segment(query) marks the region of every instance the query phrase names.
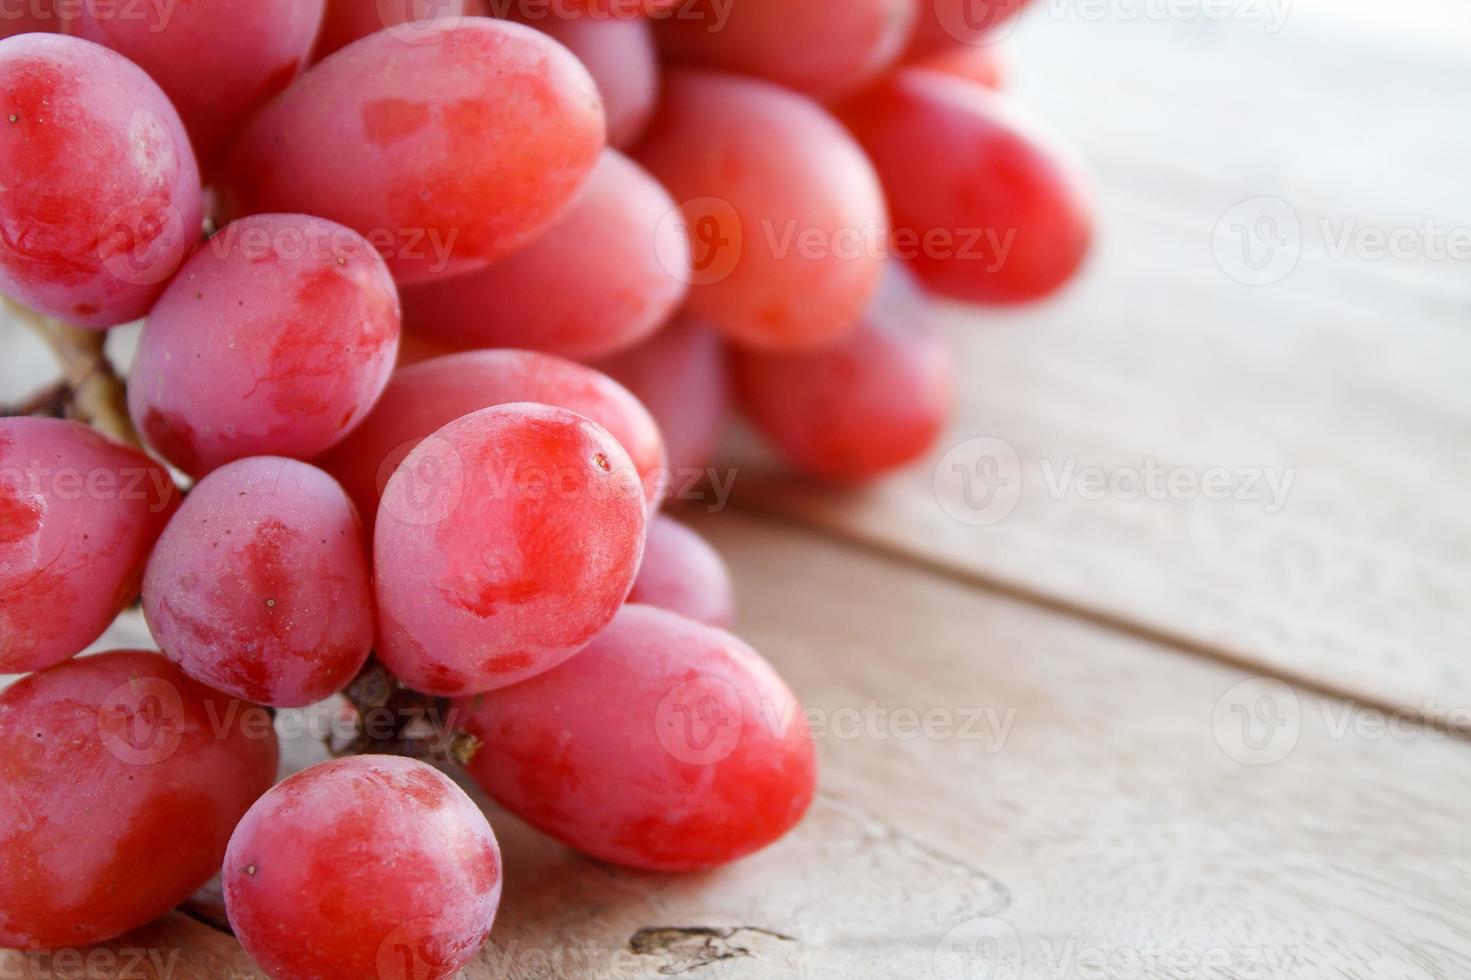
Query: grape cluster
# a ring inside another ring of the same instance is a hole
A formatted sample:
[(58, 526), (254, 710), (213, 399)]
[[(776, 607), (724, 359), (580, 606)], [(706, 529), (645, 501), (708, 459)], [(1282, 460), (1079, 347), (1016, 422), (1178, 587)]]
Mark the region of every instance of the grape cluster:
[[(681, 474), (704, 474), (731, 402), (793, 469), (836, 484), (867, 481), (924, 455), (946, 423), (956, 378), (934, 297), (1003, 305), (1048, 296), (1075, 275), (1089, 247), (1092, 207), (1074, 159), (1006, 94), (991, 38), (1022, 0), (205, 0), (130, 8), (91, 0), (35, 5), (0, 29), (0, 293), (78, 336), (144, 318), (124, 402), (144, 446), (109, 439), (77, 419), (0, 417), (0, 673), (28, 674), (0, 695), (0, 946), (56, 949), (107, 940), (163, 914), (220, 872), (229, 920), (244, 947), (271, 978), (449, 977), (486, 941), (502, 894), (501, 852), (484, 814), (457, 784), (421, 760), (378, 752), (344, 756), (275, 782), (280, 754), (272, 711), (330, 700), (375, 675), (444, 709), (443, 755), (506, 810), (588, 856), (668, 873), (721, 866), (771, 844), (797, 825), (816, 793), (815, 748), (794, 695), (765, 660), (735, 636), (730, 576), (709, 544), (660, 512)], [(160, 653), (118, 651), (77, 658), (138, 597)]]

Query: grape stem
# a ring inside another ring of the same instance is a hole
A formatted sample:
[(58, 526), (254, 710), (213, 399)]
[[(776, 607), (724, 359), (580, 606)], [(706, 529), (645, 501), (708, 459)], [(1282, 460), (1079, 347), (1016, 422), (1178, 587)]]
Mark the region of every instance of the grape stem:
[(473, 756), (478, 745), (474, 738), (454, 727), (451, 719), (452, 711), (448, 700), (418, 693), (403, 686), (376, 657), (371, 657), (343, 694), (356, 711), (358, 721), (356, 737), (346, 746), (329, 746), (335, 755), (384, 754), (405, 756), (444, 765), (452, 761), (463, 765)]
[(81, 329), (40, 314), (7, 298), (0, 297), (9, 312), (44, 339), (53, 352), (61, 368), (64, 383), (71, 396), (65, 400), (71, 418), (91, 425), (112, 437), (133, 446), (140, 447), (141, 441), (133, 425), (126, 406), (126, 388), (107, 356), (104, 348), (106, 332)]

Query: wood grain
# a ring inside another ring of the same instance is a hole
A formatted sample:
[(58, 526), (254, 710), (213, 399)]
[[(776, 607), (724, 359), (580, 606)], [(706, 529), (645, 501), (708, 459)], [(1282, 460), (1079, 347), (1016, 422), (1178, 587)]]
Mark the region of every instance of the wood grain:
[[(1256, 24), (1054, 19), (1040, 2), (1013, 37), (1021, 95), (1082, 145), (1099, 179), (1101, 241), (1083, 281), (1052, 304), (1017, 312), (946, 311), (963, 370), (955, 425), (926, 462), (867, 492), (847, 493), (771, 479), (759, 460), (747, 460), (735, 484), (737, 499), (1002, 587), (1082, 610), (1188, 647), (1358, 697), (1409, 708), (1458, 729), (1471, 722), (1471, 621), (1471, 512), (1464, 500), (1471, 469), (1471, 262), (1334, 257), (1329, 243), (1347, 228), (1471, 228), (1471, 199), (1463, 193), (1471, 130), (1446, 125), (1471, 82), (1471, 60), (1405, 41), (1402, 31), (1350, 32), (1314, 4), (1297, 4), (1280, 32), (1266, 35)], [(1262, 195), (1287, 199), (1300, 220), (1302, 256), (1282, 281), (1256, 287), (1233, 280), (1213, 249), (1214, 227), (1236, 204)], [(975, 450), (944, 454), (986, 436), (999, 468), (966, 477)], [(1020, 497), (979, 513), (964, 498), (983, 499), (990, 473)], [(1459, 24), (1463, 5), (1414, 4), (1432, 33), (1432, 10)], [(1200, 481), (1216, 479), (1224, 500), (1205, 499)], [(1160, 492), (1135, 487), (1153, 469)], [(1097, 492), (1088, 479), (1126, 481)]]
[[(508, 863), (505, 902), (490, 943), (465, 975), (476, 980), (671, 976), (956, 979), (966, 976), (1165, 978), (1210, 976), (1454, 978), (1471, 973), (1471, 862), (1460, 842), (1471, 793), (1471, 747), (1409, 722), (1379, 733), (1373, 712), (1292, 689), (919, 571), (786, 524), (726, 513), (697, 522), (731, 560), (739, 583), (742, 632), (783, 670), (813, 715), (823, 764), (822, 797), (801, 829), (771, 850), (723, 871), (687, 878), (628, 873), (579, 858), (489, 806)], [(1254, 751), (1231, 705), (1259, 711), (1266, 703)], [(297, 765), (311, 762), (317, 747), (304, 741), (286, 747)]]

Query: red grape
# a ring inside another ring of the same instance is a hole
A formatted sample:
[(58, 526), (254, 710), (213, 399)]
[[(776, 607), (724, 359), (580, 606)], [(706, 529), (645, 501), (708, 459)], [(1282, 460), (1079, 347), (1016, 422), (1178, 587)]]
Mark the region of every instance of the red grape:
[(232, 460), (266, 453), (307, 459), (327, 449), (364, 418), (388, 380), (396, 358), (400, 315), (396, 289), (381, 259), (364, 239), (347, 228), (304, 215), (257, 215), (229, 224), (185, 264), (146, 320), (129, 384), (129, 405), (134, 421), (153, 447), (180, 468), (198, 476)]
[(914, 0), (918, 8), (918, 16), (909, 48), (911, 55), (923, 55), (958, 45), (983, 45), (992, 42), (999, 30), (1028, 4), (1029, 0)]
[(609, 149), (570, 208), (533, 243), (485, 269), (453, 278), (404, 288), (405, 323), (416, 331), (462, 348), (517, 347), (573, 357), (597, 357), (636, 344), (662, 325), (684, 300), (689, 276), (688, 242), (678, 224), (666, 220), (676, 207), (664, 188), (635, 163)]
[(79, 659), (24, 677), (0, 696), (0, 947), (70, 948), (110, 939), (159, 917), (205, 884), (219, 869), (232, 830), (250, 805), (270, 786), (277, 768), (277, 740), (266, 712), (206, 689), (155, 653), (115, 652)]
[(837, 481), (866, 480), (912, 461), (927, 452), (949, 419), (954, 370), (952, 356), (926, 298), (902, 270), (893, 266), (881, 292), (857, 330), (831, 348), (791, 355), (732, 352), (732, 367), (739, 403), (760, 431), (792, 466), (813, 475)]
[(28, 0), (19, 4), (14, 0), (0, 5), (0, 39), (26, 33), (39, 32), (56, 32), (59, 28), (59, 22), (54, 9), (50, 3), (39, 0)]
[(347, 495), (327, 474), (303, 462), (260, 456), (232, 463), (212, 472), (194, 487), (160, 538), (148, 565), (143, 587), (144, 610), (153, 636), (166, 655), (194, 679), (242, 699), (275, 706), (302, 706), (325, 699), (348, 685), (365, 662), (375, 637), (371, 586), (361, 527)]
[(670, 471), (676, 479), (702, 473), (713, 458), (729, 405), (729, 387), (724, 350), (716, 333), (688, 315), (681, 316), (640, 347), (596, 363), (596, 367), (625, 386), (645, 405), (662, 432)]
[(111, 441), (77, 422), (32, 418), (4, 418), (0, 420), (0, 674), (34, 670), (56, 664), (80, 652), (100, 636), (120, 611), (136, 597), (147, 555), (178, 504), (179, 495), (167, 471), (143, 454)]
[(652, 29), (647, 20), (635, 18), (605, 18), (582, 16), (534, 21), (533, 25), (567, 47), (588, 69), (596, 83), (605, 107), (608, 145), (626, 150), (637, 142), (652, 115), (659, 94), (660, 70)]
[(320, 215), (357, 229), (378, 247), (401, 282), (440, 277), (480, 267), (527, 242), (569, 202), (592, 169), (604, 144), (604, 121), (596, 86), (584, 67), (565, 48), (530, 27), (473, 16), (421, 26), (410, 44), (385, 30), (350, 45), (318, 63), (259, 113), (238, 138), (229, 155), (223, 196), (229, 212), (296, 211)]
[(0, 291), (32, 308), (83, 327), (104, 328), (138, 318), (149, 309), (164, 283), (199, 240), (203, 215), (198, 167), (178, 113), (146, 74), (121, 56), (93, 43), (55, 34), (28, 34), (0, 41), (0, 173), (6, 174), (0, 200)]
[(594, 370), (562, 359), (526, 351), (500, 350), (470, 352), (435, 358), (396, 372), (375, 409), (355, 432), (317, 462), (341, 482), (371, 526), (382, 492), (393, 472), (414, 447), (442, 426), (481, 409), (512, 402), (537, 402), (569, 409), (597, 423), (611, 433), (633, 460), (649, 502), (657, 503), (663, 488), (666, 463), (660, 430), (646, 409), (622, 386)]
[(495, 837), (483, 814), (459, 787), (425, 763), (398, 757), (360, 756), (323, 763), (291, 776), (267, 792), (244, 816), (230, 841), (224, 868), (224, 893), (230, 924), (243, 947), (272, 980), (315, 978), (405, 978), (439, 980), (452, 976), (478, 952), (494, 921), (502, 890), (501, 858)]
[(404, 460), (388, 483), (376, 523), (374, 562), (380, 617), (379, 655), (391, 671), (413, 689), (438, 696), (477, 693), (524, 681), (570, 658), (607, 624), (627, 596), (637, 572), (645, 538), (645, 503), (632, 462), (617, 441), (597, 424), (562, 408), (517, 402), (484, 410), (451, 422), (422, 443)]
[(656, 515), (650, 523), (642, 565), (627, 601), (667, 609), (699, 622), (727, 629), (734, 623), (734, 604), (733, 587), (728, 569), (718, 553), (706, 540), (689, 528), (663, 515)]
[(557, 668), (522, 684), (455, 703), (465, 729), (482, 743), (468, 765), (472, 776), (501, 806), (572, 847), (604, 861), (667, 872), (726, 864), (776, 841), (800, 820), (815, 795), (816, 758), (800, 704), (768, 663), (733, 635), (663, 610), (629, 604), (583, 652)]
[(905, 48), (916, 18), (915, 0), (758, 0), (693, 0), (682, 7), (680, 15), (660, 21), (659, 45), (673, 59), (760, 76), (824, 99), (852, 90), (896, 61)]
[(1005, 97), (970, 81), (924, 69), (904, 69), (843, 107), (842, 114), (870, 154), (883, 179), (893, 214), (893, 246), (930, 289), (950, 298), (987, 303), (1014, 303), (1040, 298), (1060, 288), (1078, 271), (1092, 239), (1092, 201), (1074, 156), (1039, 122)]
[(992, 90), (1000, 91), (1005, 88), (1008, 75), (1008, 64), (1003, 52), (997, 44), (980, 46), (958, 46), (942, 50), (914, 61), (912, 67), (932, 70), (969, 80)]
[(354, 41), (385, 29), (395, 30), (406, 42), (415, 43), (420, 25), (436, 19), (453, 19), (470, 12), (468, 0), (326, 0), (326, 9), (314, 56), (317, 61)]
[(322, 20), (324, 0), (195, 0), (138, 7), (132, 15), (124, 15), (116, 2), (93, 2), (81, 3), (61, 18), (65, 32), (108, 46), (145, 70), (160, 86), (178, 110), (192, 140), (197, 157), (206, 170), (248, 116), (291, 82), (305, 65)]
[(851, 138), (816, 102), (772, 84), (733, 75), (684, 69), (667, 75), (664, 101), (637, 156), (681, 204), (691, 241), (694, 281), (688, 308), (741, 344), (770, 349), (810, 348), (834, 341), (855, 323), (876, 287), (882, 269), (887, 222), (882, 191), (871, 165)]

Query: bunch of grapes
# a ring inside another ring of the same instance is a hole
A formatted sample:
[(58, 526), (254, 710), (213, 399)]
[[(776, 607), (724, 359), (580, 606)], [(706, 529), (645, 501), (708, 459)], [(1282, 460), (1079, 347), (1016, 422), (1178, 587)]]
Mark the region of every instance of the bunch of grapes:
[[(145, 319), (118, 409), (143, 438), (131, 446), (71, 417), (0, 417), (0, 672), (28, 674), (0, 695), (0, 947), (53, 948), (107, 940), (163, 914), (221, 872), (229, 923), (271, 978), (397, 976), (452, 975), (487, 939), (501, 895), (501, 855), (483, 812), (440, 770), (405, 755), (349, 754), (274, 783), (280, 755), (271, 712), (329, 700), (373, 677), (444, 710), (438, 746), (500, 806), (584, 854), (634, 868), (673, 872), (721, 866), (775, 842), (798, 823), (816, 792), (814, 745), (793, 694), (767, 662), (734, 635), (730, 577), (709, 544), (660, 513), (674, 479), (708, 464), (730, 399), (793, 469), (840, 484), (868, 480), (924, 455), (947, 421), (952, 357), (931, 315), (934, 296), (1001, 305), (1048, 296), (1074, 275), (1089, 248), (1091, 209), (1075, 162), (1004, 93), (991, 36), (1020, 0), (205, 0), (153, 6), (81, 0), (3, 23), (0, 63), (0, 293), (73, 339)], [(78, 658), (138, 596), (160, 653), (119, 651)]]

